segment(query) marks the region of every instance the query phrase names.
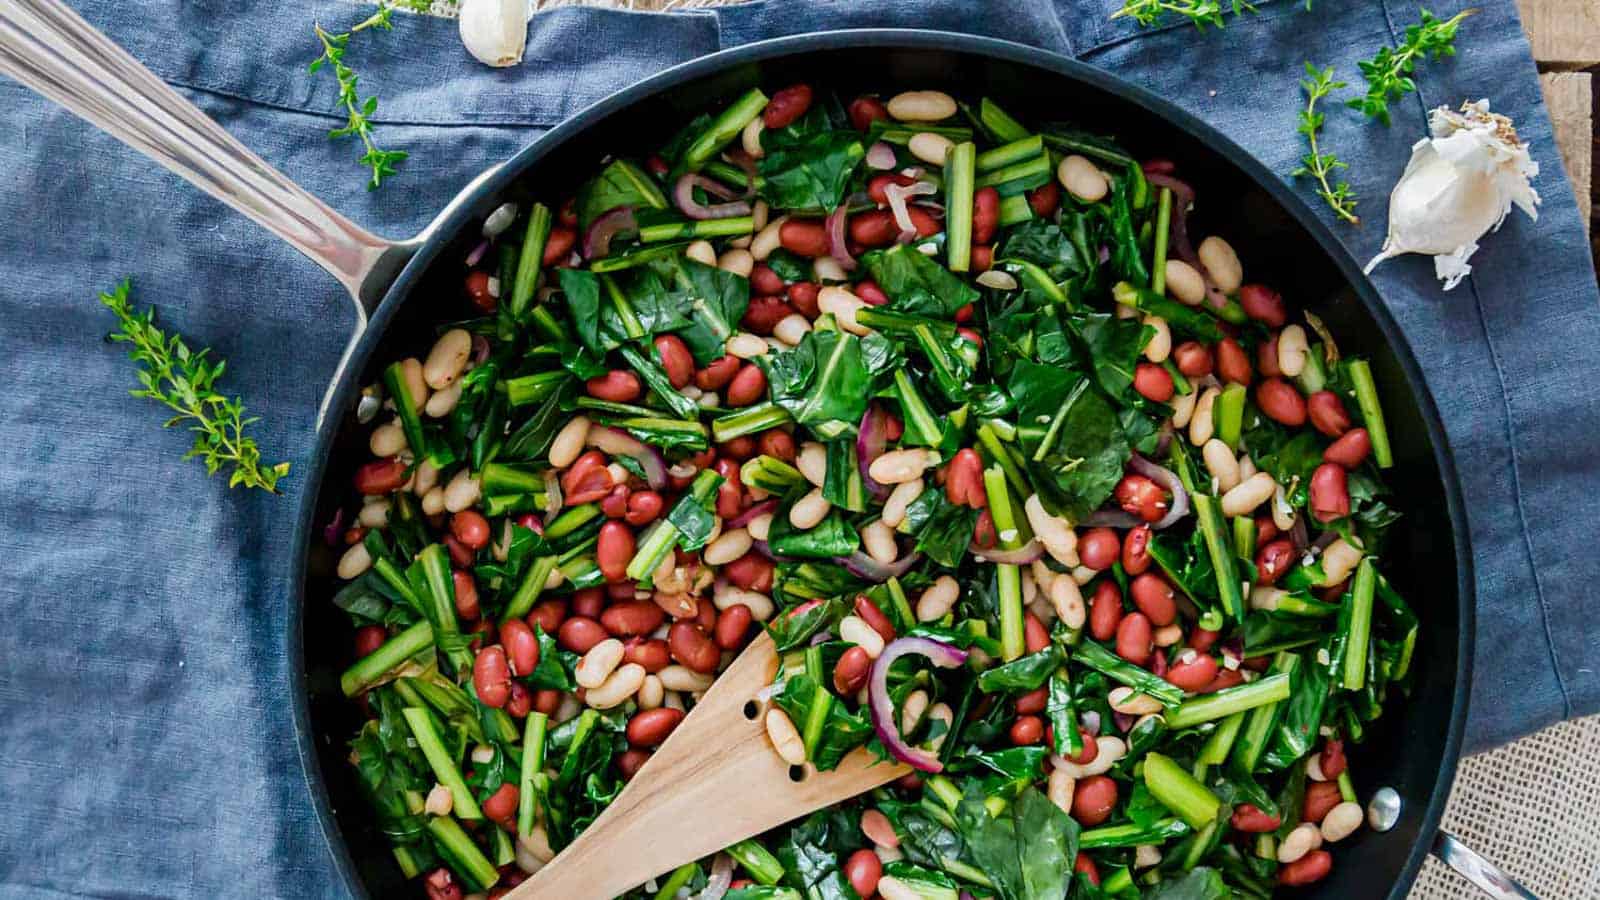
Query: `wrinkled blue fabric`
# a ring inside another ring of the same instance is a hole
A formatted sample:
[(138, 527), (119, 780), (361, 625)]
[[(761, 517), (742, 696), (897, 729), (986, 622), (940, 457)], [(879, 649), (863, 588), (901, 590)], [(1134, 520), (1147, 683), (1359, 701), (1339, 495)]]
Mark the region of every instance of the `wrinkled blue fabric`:
[[(181, 458), (187, 436), (159, 430), (160, 409), (125, 396), (134, 379), (121, 350), (100, 341), (111, 321), (94, 296), (131, 274), (139, 302), (159, 306), (162, 321), (229, 359), (225, 385), (259, 415), (263, 451), (305, 469), (317, 403), (347, 335), (348, 304), (329, 276), (246, 220), (20, 86), (0, 79), (0, 436), (0, 797), (0, 895), (11, 897), (335, 897), (331, 855), (314, 820), (292, 738), (284, 630), (297, 478), (290, 474), (285, 498), (231, 490)], [(1417, 11), (1398, 0), (1318, 0), (1314, 14), (1280, 0), (1205, 36), (1179, 23), (1147, 30), (1107, 18), (1116, 0), (759, 0), (744, 6), (661, 15), (565, 8), (536, 16), (522, 66), (490, 71), (465, 57), (453, 22), (398, 15), (394, 32), (363, 35), (349, 49), (366, 91), (380, 92), (379, 141), (413, 152), (392, 185), (367, 193), (352, 144), (324, 138), (337, 121), (334, 80), (303, 72), (317, 52), (310, 21), (341, 27), (364, 14), (357, 6), (218, 0), (75, 0), (79, 10), (274, 165), (370, 229), (392, 235), (412, 233), (467, 180), (588, 103), (671, 64), (766, 36), (843, 27), (893, 25), (980, 32), (1067, 53), (1112, 70), (1198, 113), (1284, 174), (1303, 151), (1294, 129), (1302, 60), (1331, 64), (1353, 77), (1356, 60), (1397, 39)], [(1347, 162), (1366, 226), (1338, 231), (1360, 260), (1379, 246), (1385, 201), (1431, 106), (1489, 96), (1532, 143), (1545, 202), (1536, 225), (1515, 214), (1473, 259), (1474, 275), (1451, 295), (1439, 292), (1425, 258), (1387, 263), (1375, 280), (1427, 371), (1464, 480), (1479, 580), (1477, 671), (1468, 746), (1482, 750), (1562, 718), (1600, 710), (1600, 680), (1584, 655), (1600, 641), (1595, 559), (1597, 464), (1600, 304), (1584, 236), (1511, 0), (1487, 0), (1461, 30), (1459, 58), (1420, 67), (1417, 94), (1397, 101), (1392, 128), (1332, 114), (1326, 138)]]

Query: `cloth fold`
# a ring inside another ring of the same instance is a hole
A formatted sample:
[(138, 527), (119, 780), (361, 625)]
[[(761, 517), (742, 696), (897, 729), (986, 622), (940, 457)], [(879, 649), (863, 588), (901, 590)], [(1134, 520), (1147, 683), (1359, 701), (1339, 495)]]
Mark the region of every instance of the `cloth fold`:
[[(0, 349), (8, 381), (0, 397), (0, 621), (0, 784), (10, 814), (0, 821), (0, 896), (335, 896), (331, 856), (312, 814), (292, 739), (284, 620), (291, 591), (284, 578), (299, 482), (291, 471), (283, 498), (231, 491), (182, 456), (189, 438), (157, 429), (162, 410), (124, 394), (135, 382), (121, 349), (100, 341), (112, 322), (93, 297), (132, 274), (138, 302), (159, 306), (163, 322), (230, 361), (222, 387), (246, 400), (266, 455), (306, 467), (317, 401), (343, 344), (350, 310), (332, 279), (254, 225), (19, 85), (0, 79)], [(365, 13), (360, 6), (322, 1), (291, 7), (254, 0), (74, 0), (81, 12), (273, 164), (361, 224), (385, 234), (412, 234), (466, 181), (588, 103), (676, 62), (774, 35), (857, 26), (939, 28), (989, 34), (1076, 56), (1111, 70), (1200, 114), (1282, 174), (1304, 153), (1295, 128), (1303, 60), (1332, 65), (1356, 81), (1356, 61), (1399, 39), (1417, 14), (1412, 4), (1374, 0), (1271, 1), (1205, 35), (1177, 20), (1149, 30), (1110, 16), (1117, 0), (772, 0), (664, 15), (567, 7), (534, 16), (524, 64), (492, 71), (468, 60), (449, 21), (397, 14), (394, 31), (358, 35), (347, 53), (365, 94), (378, 93), (377, 141), (412, 153), (393, 182), (367, 193), (354, 144), (325, 139), (341, 121), (333, 78), (303, 72), (319, 51), (310, 22), (341, 28)], [(1483, 750), (1562, 718), (1600, 710), (1600, 678), (1585, 657), (1600, 640), (1599, 565), (1582, 551), (1600, 530), (1593, 503), (1600, 467), (1588, 450), (1599, 430), (1600, 303), (1577, 210), (1556, 151), (1530, 56), (1511, 0), (1486, 0), (1460, 30), (1458, 58), (1420, 64), (1417, 93), (1397, 100), (1389, 128), (1330, 107), (1325, 140), (1347, 163), (1365, 225), (1338, 231), (1357, 260), (1381, 244), (1385, 201), (1432, 106), (1487, 96), (1532, 142), (1545, 201), (1538, 224), (1515, 217), (1485, 242), (1463, 287), (1442, 295), (1426, 258), (1399, 259), (1380, 269), (1375, 280), (1418, 354), (1447, 425), (1468, 501), (1479, 578), (1478, 671), (1468, 745)]]

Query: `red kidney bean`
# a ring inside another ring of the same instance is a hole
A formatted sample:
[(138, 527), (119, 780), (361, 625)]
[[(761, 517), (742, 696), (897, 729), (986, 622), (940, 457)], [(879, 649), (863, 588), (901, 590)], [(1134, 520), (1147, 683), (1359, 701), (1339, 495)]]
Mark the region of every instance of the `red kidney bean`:
[(442, 867), (428, 874), (424, 882), (425, 890), (430, 900), (463, 900), (463, 891), (460, 885), (454, 881), (454, 877), (448, 869)]
[(1121, 551), (1121, 542), (1113, 530), (1104, 526), (1089, 530), (1080, 540), (1077, 549), (1081, 564), (1093, 570), (1100, 571), (1109, 568), (1117, 561)]
[(1257, 387), (1255, 395), (1256, 402), (1263, 414), (1281, 424), (1291, 427), (1298, 427), (1305, 424), (1307, 413), (1305, 400), (1296, 388), (1281, 378), (1268, 378)]
[(1072, 801), (1072, 815), (1082, 826), (1091, 827), (1102, 824), (1109, 818), (1118, 798), (1118, 787), (1116, 781), (1105, 775), (1093, 775), (1078, 781)]
[(388, 640), (387, 630), (381, 625), (366, 625), (356, 631), (355, 638), (355, 653), (357, 658), (362, 658), (374, 652)]
[(1143, 397), (1156, 403), (1165, 403), (1171, 400), (1175, 393), (1175, 384), (1171, 376), (1164, 367), (1153, 363), (1141, 362), (1136, 367), (1133, 382), (1134, 389)]
[(628, 498), (624, 519), (628, 524), (637, 527), (648, 524), (656, 519), (664, 509), (664, 502), (660, 495), (654, 491), (640, 491), (631, 494)]
[(983, 346), (983, 340), (980, 334), (976, 331), (970, 328), (957, 328), (957, 334), (965, 340), (976, 345), (980, 348)]
[(887, 642), (894, 640), (896, 636), (896, 631), (891, 621), (871, 599), (865, 595), (858, 595), (854, 601), (853, 608), (855, 615), (862, 619)]
[(1296, 555), (1292, 541), (1288, 539), (1277, 539), (1261, 546), (1258, 550), (1255, 559), (1259, 584), (1272, 585), (1294, 564)]
[(913, 205), (908, 208), (908, 213), (918, 237), (929, 237), (940, 232), (943, 227), (938, 217), (922, 206)]
[(857, 895), (863, 898), (870, 898), (875, 894), (882, 875), (882, 863), (872, 849), (860, 849), (849, 855), (844, 867), (845, 877)]
[(1039, 717), (1031, 715), (1021, 715), (1014, 720), (1009, 730), (1009, 736), (1012, 743), (1018, 746), (1024, 746), (1036, 744), (1043, 738), (1044, 726), (1043, 722)]
[(1176, 620), (1177, 610), (1174, 591), (1171, 585), (1160, 575), (1148, 572), (1135, 577), (1130, 584), (1129, 592), (1136, 607), (1147, 616), (1151, 624), (1157, 627), (1164, 627)]
[(1148, 522), (1156, 522), (1164, 516), (1170, 507), (1170, 499), (1167, 491), (1152, 479), (1143, 474), (1125, 474), (1114, 490), (1114, 497), (1123, 510)]
[(446, 534), (442, 541), (445, 545), (453, 565), (458, 568), (467, 568), (473, 565), (475, 557), (474, 552), (461, 543), (452, 535)]
[(716, 514), (725, 520), (730, 520), (738, 516), (744, 507), (744, 494), (739, 477), (740, 467), (734, 460), (723, 458), (716, 461), (713, 465), (713, 470), (725, 480), (718, 486), (715, 502)]
[(605, 375), (588, 379), (585, 385), (587, 393), (591, 396), (606, 401), (622, 403), (632, 403), (642, 395), (642, 386), (639, 377), (632, 372), (624, 370), (612, 370)]
[(481, 805), (482, 812), (489, 820), (497, 822), (503, 822), (517, 813), (519, 794), (517, 786), (509, 782), (505, 782), (488, 798)]
[(1051, 640), (1049, 631), (1039, 618), (1030, 611), (1025, 613), (1024, 620), (1024, 628), (1025, 646), (1028, 653), (1038, 653), (1050, 645)]
[(1076, 855), (1073, 866), (1075, 872), (1082, 873), (1089, 882), (1097, 888), (1100, 884), (1100, 877), (1097, 866), (1092, 858), (1085, 853), (1080, 851)]
[(653, 342), (657, 356), (673, 388), (682, 389), (691, 383), (694, 372), (694, 360), (686, 344), (680, 337), (670, 334), (656, 336)]
[(593, 619), (575, 615), (562, 623), (557, 634), (557, 640), (564, 649), (580, 654), (587, 653), (595, 645), (608, 638), (608, 634), (602, 625)]
[(1222, 668), (1209, 684), (1200, 689), (1197, 693), (1204, 694), (1214, 693), (1227, 688), (1236, 686), (1243, 683), (1243, 674), (1237, 670)]
[[(560, 478), (565, 505), (572, 506), (582, 503), (598, 501), (608, 494), (613, 486), (609, 471), (607, 457), (598, 450), (591, 450), (582, 454)], [(577, 497), (585, 498), (578, 501)]]
[(752, 293), (756, 295), (777, 295), (785, 292), (785, 284), (781, 276), (764, 263), (755, 263), (749, 278)]
[(635, 542), (632, 530), (624, 523), (612, 520), (602, 525), (599, 533), (595, 552), (596, 560), (602, 574), (608, 582), (622, 582), (626, 577), (626, 569), (634, 554)]
[(1215, 347), (1215, 370), (1221, 381), (1249, 385), (1252, 379), (1250, 363), (1242, 347), (1232, 338), (1224, 338)]
[(718, 647), (724, 650), (735, 650), (742, 646), (753, 621), (753, 616), (747, 605), (736, 604), (722, 611), (718, 617), (714, 630), (715, 640)]
[(1121, 551), (1121, 560), (1124, 570), (1130, 575), (1140, 575), (1148, 570), (1153, 561), (1147, 549), (1153, 533), (1148, 524), (1142, 524), (1130, 530), (1124, 538)]
[(475, 580), (471, 573), (458, 569), (453, 569), (452, 574), (454, 604), (457, 612), (464, 620), (476, 620), (480, 614), (480, 602)]
[(1264, 377), (1282, 377), (1282, 372), (1278, 363), (1278, 338), (1274, 334), (1270, 339), (1257, 346), (1257, 369)]
[(852, 646), (841, 655), (835, 666), (833, 677), (834, 688), (844, 697), (852, 697), (865, 685), (873, 660), (861, 646)]
[(788, 286), (785, 291), (785, 295), (794, 309), (809, 319), (816, 319), (820, 314), (818, 299), (820, 286), (810, 282), (797, 282)]
[(1282, 328), (1287, 320), (1286, 306), (1280, 293), (1264, 285), (1258, 284), (1245, 284), (1239, 288), (1238, 297), (1241, 306), (1246, 314), (1251, 318), (1261, 322), (1274, 329)]
[(1350, 515), (1351, 505), (1345, 469), (1337, 464), (1324, 462), (1316, 469), (1311, 478), (1309, 488), (1310, 510), (1317, 521), (1325, 523)]
[(1215, 658), (1207, 654), (1197, 653), (1193, 659), (1188, 661), (1179, 660), (1170, 665), (1165, 675), (1167, 681), (1183, 690), (1193, 692), (1201, 690), (1214, 679), (1219, 668)]
[(802, 83), (783, 88), (773, 94), (763, 112), (763, 122), (768, 129), (779, 129), (787, 127), (807, 112), (811, 105), (813, 96), (811, 86)]
[(1209, 348), (1195, 341), (1187, 341), (1180, 344), (1172, 350), (1171, 356), (1176, 366), (1183, 375), (1193, 377), (1202, 377), (1211, 373), (1213, 368), (1213, 355)]
[(1281, 817), (1267, 814), (1252, 804), (1243, 803), (1236, 806), (1230, 818), (1230, 824), (1236, 830), (1248, 833), (1265, 833), (1275, 831), (1281, 823)]
[(1339, 438), (1351, 428), (1352, 421), (1340, 397), (1332, 391), (1324, 390), (1313, 393), (1307, 400), (1307, 412), (1312, 425), (1317, 431), (1331, 438)]
[(1097, 586), (1091, 598), (1088, 619), (1090, 633), (1097, 640), (1104, 641), (1109, 640), (1116, 634), (1123, 617), (1122, 598), (1121, 593), (1115, 582), (1103, 579)]
[(601, 587), (592, 587), (579, 590), (572, 595), (572, 615), (598, 620), (606, 601), (606, 590)]
[(889, 113), (885, 104), (875, 98), (865, 96), (861, 96), (852, 101), (847, 108), (847, 113), (852, 124), (858, 131), (867, 131), (872, 122), (889, 118)]
[(1059, 205), (1059, 187), (1053, 179), (1041, 186), (1027, 193), (1028, 202), (1035, 215), (1042, 218), (1046, 218), (1053, 215)]
[(849, 239), (864, 248), (873, 248), (886, 246), (895, 242), (900, 230), (890, 210), (874, 209), (862, 212), (850, 217), (848, 227)]
[(898, 441), (903, 434), (904, 428), (903, 423), (899, 417), (889, 413), (885, 418), (885, 433), (888, 441), (893, 442)]
[(971, 247), (970, 254), (971, 270), (976, 273), (987, 271), (992, 267), (993, 259), (993, 253), (992, 246), (976, 244)]
[(358, 468), (353, 479), (356, 490), (364, 495), (375, 496), (389, 493), (399, 489), (406, 481), (407, 464), (398, 458), (390, 458), (367, 463)]
[(567, 614), (567, 605), (565, 600), (557, 598), (541, 601), (536, 604), (528, 615), (527, 620), (531, 625), (537, 625), (542, 632), (553, 636), (559, 629)]
[(696, 372), (694, 378), (695, 385), (703, 391), (719, 391), (727, 385), (742, 364), (740, 359), (729, 354), (722, 357)]
[(982, 509), (975, 524), (973, 539), (973, 544), (980, 549), (986, 550), (994, 548), (998, 541), (996, 530), (992, 514), (989, 509)]
[(1258, 544), (1266, 543), (1279, 535), (1279, 530), (1273, 522), (1270, 514), (1264, 513), (1256, 518), (1256, 539)]
[(503, 708), (509, 700), (511, 675), (505, 651), (500, 646), (491, 646), (478, 651), (474, 663), (473, 679), (475, 691), (480, 701), (493, 708)]
[(1085, 729), (1079, 728), (1079, 733), (1082, 749), (1077, 754), (1063, 753), (1070, 761), (1078, 765), (1089, 765), (1098, 755), (1098, 746), (1095, 735), (1091, 734)]
[(713, 636), (718, 616), (718, 612), (713, 602), (695, 600), (695, 609), (691, 614), (678, 617), (680, 621), (690, 621), (699, 626), (701, 632), (709, 636)]
[(679, 724), (685, 716), (685, 711), (669, 707), (660, 707), (639, 712), (630, 719), (626, 728), (626, 736), (632, 746), (642, 748), (650, 748), (660, 745)]
[(542, 256), (542, 265), (550, 266), (566, 262), (570, 256), (576, 241), (576, 231), (569, 227), (555, 227), (549, 232)]
[(636, 749), (631, 749), (618, 755), (616, 762), (618, 770), (624, 781), (630, 780), (650, 757), (650, 751)]
[(1301, 820), (1307, 822), (1320, 823), (1327, 813), (1343, 800), (1338, 784), (1334, 781), (1307, 783), (1303, 804)]
[(1258, 672), (1264, 672), (1271, 666), (1272, 658), (1267, 656), (1266, 655), (1246, 657), (1241, 663), (1242, 668)]
[(604, 592), (607, 598), (614, 602), (622, 602), (634, 599), (635, 587), (631, 580), (604, 585)]
[(762, 433), (758, 441), (758, 449), (760, 453), (791, 463), (795, 461), (797, 453), (794, 439), (788, 432), (775, 428)]
[(1336, 440), (1324, 451), (1323, 458), (1325, 462), (1341, 466), (1347, 469), (1354, 469), (1364, 462), (1371, 450), (1371, 442), (1369, 432), (1364, 428), (1353, 428)]
[(1035, 715), (1043, 712), (1047, 706), (1048, 698), (1048, 687), (1041, 687), (1020, 695), (1014, 700), (1014, 709), (1018, 714), (1027, 715)]
[(1185, 645), (1202, 653), (1209, 651), (1215, 644), (1220, 637), (1220, 632), (1197, 627), (1189, 633)]
[(515, 718), (520, 719), (524, 718), (532, 711), (534, 700), (533, 692), (521, 682), (513, 680), (511, 684), (509, 700), (505, 708), (508, 714)]
[(715, 643), (696, 625), (681, 621), (674, 624), (669, 631), (667, 640), (670, 654), (676, 662), (702, 674), (714, 673), (721, 656)]
[(739, 587), (764, 593), (771, 591), (773, 585), (774, 567), (771, 562), (758, 554), (751, 551), (723, 568), (723, 572), (731, 582)]
[(778, 323), (795, 312), (794, 308), (780, 296), (758, 296), (751, 299), (740, 324), (744, 329), (757, 335), (770, 336)]
[(955, 454), (947, 469), (945, 487), (948, 498), (953, 505), (982, 508), (987, 504), (983, 486), (982, 460), (972, 448), (963, 448)]
[(829, 255), (829, 244), (824, 225), (817, 220), (791, 219), (784, 222), (778, 231), (781, 247), (803, 257), (814, 258)]
[(756, 445), (755, 438), (748, 435), (742, 435), (717, 444), (717, 451), (720, 456), (742, 462), (754, 456), (756, 452)]
[[(561, 224), (570, 227), (575, 227), (580, 223), (576, 209), (576, 196), (563, 200), (557, 212), (557, 221)], [(668, 170), (665, 161), (656, 154), (647, 159), (646, 164), (647, 169), (658, 175), (665, 175)]]
[(965, 323), (971, 320), (975, 314), (975, 308), (973, 304), (969, 302), (958, 308), (954, 315), (955, 321), (959, 323)]
[(470, 302), (475, 308), (484, 313), (491, 313), (495, 311), (497, 304), (497, 298), (490, 293), (489, 284), (491, 276), (488, 272), (480, 270), (473, 270), (467, 274), (464, 284), (464, 290)]
[(766, 395), (767, 385), (766, 376), (759, 366), (747, 362), (739, 371), (727, 389), (724, 398), (729, 407), (744, 407), (759, 402)]
[(612, 635), (618, 637), (631, 637), (647, 635), (654, 631), (665, 621), (666, 613), (660, 606), (649, 600), (629, 600), (612, 603), (600, 616), (601, 625)]
[(658, 672), (670, 664), (670, 655), (666, 640), (639, 636), (628, 639), (624, 644), (623, 663), (636, 663), (650, 673)]
[(1115, 638), (1116, 653), (1129, 662), (1142, 666), (1150, 661), (1153, 650), (1152, 636), (1153, 630), (1149, 618), (1139, 612), (1134, 612), (1123, 617), (1117, 626)]
[(1319, 767), (1323, 775), (1329, 779), (1336, 779), (1347, 770), (1347, 762), (1342, 740), (1330, 738), (1326, 740), (1323, 748), (1319, 755)]
[(488, 521), (481, 513), (470, 509), (454, 513), (451, 518), (450, 525), (451, 532), (462, 544), (475, 551), (487, 546), (490, 540), (490, 527)]
[(888, 202), (886, 188), (891, 185), (906, 187), (916, 184), (916, 179), (910, 176), (898, 173), (884, 173), (872, 177), (868, 182), (867, 191), (870, 199), (878, 206), (885, 206)]
[(1319, 849), (1309, 852), (1297, 860), (1281, 867), (1278, 871), (1278, 882), (1285, 886), (1302, 886), (1314, 883), (1327, 876), (1331, 870), (1332, 856), (1328, 851)]
[(533, 695), (533, 710), (549, 715), (553, 715), (559, 707), (563, 698), (563, 692), (555, 689), (537, 690)]
[(1001, 199), (997, 189), (991, 186), (978, 189), (974, 195), (971, 241), (976, 244), (987, 244), (991, 241), (998, 226)]
[(537, 638), (530, 627), (522, 619), (510, 618), (500, 624), (499, 637), (511, 667), (512, 674), (518, 676), (526, 676), (532, 673), (538, 664), (540, 657), (540, 650)]
[(623, 518), (626, 514), (630, 491), (626, 485), (616, 485), (600, 502), (600, 509), (607, 518), (616, 519)]
[(1152, 673), (1158, 677), (1163, 678), (1167, 677), (1169, 664), (1167, 654), (1163, 651), (1157, 651), (1153, 650), (1151, 660), (1146, 666)]

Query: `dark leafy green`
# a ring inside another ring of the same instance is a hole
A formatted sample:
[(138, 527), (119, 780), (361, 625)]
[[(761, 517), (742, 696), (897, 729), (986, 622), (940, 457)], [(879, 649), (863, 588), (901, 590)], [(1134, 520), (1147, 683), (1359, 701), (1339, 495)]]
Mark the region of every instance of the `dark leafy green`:
[(989, 877), (1000, 900), (1057, 900), (1064, 896), (1071, 879), (1077, 851), (1078, 823), (1033, 788), (1024, 789), (1000, 816), (990, 817), (982, 790), (970, 783), (955, 813), (957, 827), (975, 864)]
[(978, 292), (935, 261), (909, 245), (898, 245), (888, 250), (868, 252), (861, 260), (873, 279), (889, 298), (888, 309), (941, 319), (951, 319), (959, 308), (980, 298)]
[(774, 134), (764, 135), (765, 154), (758, 164), (758, 171), (764, 180), (759, 193), (774, 208), (808, 211), (830, 212), (841, 202), (853, 172), (865, 155), (860, 134), (852, 131), (825, 131), (796, 139)]

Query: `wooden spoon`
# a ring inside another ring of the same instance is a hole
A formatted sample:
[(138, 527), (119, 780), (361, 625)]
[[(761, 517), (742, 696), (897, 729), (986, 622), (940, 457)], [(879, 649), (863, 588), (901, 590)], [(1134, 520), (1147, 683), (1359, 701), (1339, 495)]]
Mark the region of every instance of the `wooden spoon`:
[(809, 765), (791, 777), (791, 768), (777, 754), (764, 729), (766, 705), (754, 699), (771, 682), (779, 662), (771, 637), (763, 633), (724, 671), (691, 712), (639, 770), (612, 804), (574, 841), (541, 870), (509, 893), (511, 899), (609, 900), (650, 879), (791, 820), (893, 781), (911, 771), (907, 765), (877, 760), (864, 746), (851, 753), (833, 771), (819, 772)]

